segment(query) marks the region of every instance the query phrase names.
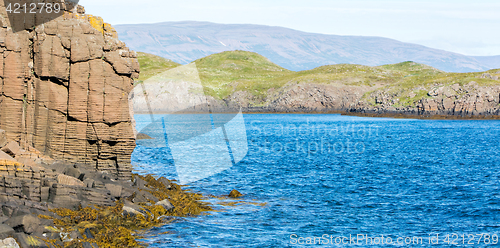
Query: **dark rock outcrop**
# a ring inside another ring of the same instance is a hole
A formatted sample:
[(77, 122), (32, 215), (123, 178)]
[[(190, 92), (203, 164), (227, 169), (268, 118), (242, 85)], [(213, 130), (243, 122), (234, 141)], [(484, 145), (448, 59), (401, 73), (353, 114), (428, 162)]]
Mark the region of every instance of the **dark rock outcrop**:
[[(476, 82), (472, 81), (465, 85), (453, 84), (440, 84), (414, 90), (392, 93), (388, 93), (389, 89), (380, 89), (366, 95), (355, 107), (346, 111), (359, 114), (391, 116), (391, 115), (410, 116), (424, 118), (492, 118), (496, 119), (500, 117), (500, 85), (478, 85)], [(424, 96), (415, 98), (416, 94), (415, 91), (423, 91), (427, 92)], [(404, 105), (402, 102), (405, 97), (413, 98), (413, 101), (407, 101)]]
[(353, 108), (361, 98), (370, 88), (365, 86), (361, 87), (357, 86), (350, 86), (331, 84), (333, 85), (315, 84), (300, 84), (286, 87), (279, 92), (277, 92), (270, 102), (268, 107), (278, 112), (317, 112), (340, 111)]
[[(106, 206), (115, 206), (119, 200), (123, 200), (125, 204), (122, 209), (124, 215), (141, 215), (148, 216), (142, 206), (154, 204), (162, 206), (167, 212), (175, 208), (167, 199), (160, 200), (152, 194), (150, 184), (136, 175), (135, 181), (127, 180), (121, 180), (117, 175), (91, 170), (77, 163), (72, 163), (54, 160), (33, 148), (28, 151), (20, 148), (15, 156), (8, 159), (0, 159), (0, 240), (13, 236), (22, 247), (47, 247), (44, 240), (48, 238), (55, 240), (62, 247), (64, 243), (76, 238), (56, 228), (55, 229), (53, 220), (43, 218), (39, 216), (56, 217), (56, 213), (48, 210), (59, 208), (64, 208), (73, 210), (96, 205), (101, 207)], [(161, 178), (157, 180), (160, 192), (164, 192), (176, 190), (167, 179)], [(0, 151), (8, 146), (13, 147), (13, 140), (4, 147), (0, 147)], [(25, 161), (20, 163), (17, 159)]]
[(11, 27), (3, 1), (0, 1), (0, 128), (6, 130), (6, 138), (18, 142), (23, 150), (33, 147), (52, 158), (69, 162), (87, 164), (90, 168), (116, 175), (121, 178), (129, 178), (131, 172), (130, 157), (135, 145), (135, 141), (128, 101), (128, 96), (133, 86), (133, 78), (138, 76), (139, 68), (135, 52), (129, 51), (125, 44), (117, 39), (117, 35), (113, 28), (97, 17), (85, 15), (82, 7), (68, 10), (61, 16), (53, 20), (37, 26), (25, 22), (25, 30), (14, 32)]

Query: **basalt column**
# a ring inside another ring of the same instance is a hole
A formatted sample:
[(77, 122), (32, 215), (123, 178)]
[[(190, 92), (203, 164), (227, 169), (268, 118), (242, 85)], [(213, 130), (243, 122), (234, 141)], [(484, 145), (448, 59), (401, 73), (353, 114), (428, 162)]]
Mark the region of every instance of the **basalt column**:
[(54, 158), (76, 163), (81, 163), (123, 178), (129, 178), (131, 172), (130, 157), (135, 147), (135, 141), (129, 109), (128, 96), (133, 87), (133, 79), (138, 77), (139, 67), (135, 52), (130, 51), (123, 42), (119, 41), (115, 30), (99, 18), (84, 14), (82, 6), (65, 11), (64, 15), (40, 25), (31, 25), (26, 19), (25, 30), (18, 31), (11, 28), (4, 3), (0, 1), (0, 129), (6, 130), (8, 138), (20, 142), (24, 148), (31, 146)]

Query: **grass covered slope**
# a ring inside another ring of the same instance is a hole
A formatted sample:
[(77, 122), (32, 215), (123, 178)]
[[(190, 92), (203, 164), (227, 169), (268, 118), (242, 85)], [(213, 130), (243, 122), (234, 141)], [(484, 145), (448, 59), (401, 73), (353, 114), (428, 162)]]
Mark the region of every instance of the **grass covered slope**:
[[(349, 85), (366, 85), (370, 86), (391, 84), (397, 82), (404, 77), (410, 74), (419, 75), (429, 75), (440, 71), (428, 66), (410, 62), (393, 65), (374, 67), (360, 65), (342, 64), (323, 66), (310, 70), (296, 72), (287, 70), (271, 62), (266, 58), (255, 53), (244, 51), (231, 51), (211, 55), (195, 61), (202, 81), (209, 94), (219, 99), (223, 99), (237, 91), (245, 91), (257, 97), (265, 97), (268, 93), (268, 89), (278, 89), (290, 83), (342, 84)], [(409, 64), (415, 65), (410, 68)]]
[(266, 58), (258, 54), (244, 51), (231, 51), (211, 55), (195, 61), (200, 75), (200, 78), (207, 93), (219, 99), (223, 99), (236, 91), (248, 91), (255, 95), (261, 95), (271, 88), (278, 88), (282, 86), (283, 82), (282, 78), (293, 73), (273, 63)]
[[(241, 91), (250, 94), (259, 99), (265, 99), (272, 92), (282, 89), (285, 85), (302, 84), (330, 84), (352, 86), (370, 86), (373, 90), (365, 93), (364, 100), (375, 103), (372, 93), (381, 91), (398, 97), (398, 106), (410, 106), (422, 98), (431, 97), (427, 94), (431, 88), (440, 85), (447, 86), (455, 84), (462, 86), (474, 81), (480, 86), (500, 85), (500, 81), (496, 80), (500, 75), (500, 70), (492, 70), (485, 72), (463, 73), (448, 73), (429, 66), (409, 61), (400, 63), (373, 67), (360, 65), (348, 64), (326, 65), (310, 70), (296, 72), (285, 69), (271, 62), (267, 58), (255, 53), (243, 51), (230, 51), (211, 55), (195, 61), (202, 82), (206, 93), (217, 99), (224, 99), (236, 92)], [(142, 79), (179, 65), (155, 56), (141, 53), (140, 59)]]
[(138, 80), (143, 81), (157, 74), (176, 67), (180, 66), (180, 64), (164, 58), (154, 55), (146, 53), (138, 52), (138, 59), (141, 69), (140, 76)]

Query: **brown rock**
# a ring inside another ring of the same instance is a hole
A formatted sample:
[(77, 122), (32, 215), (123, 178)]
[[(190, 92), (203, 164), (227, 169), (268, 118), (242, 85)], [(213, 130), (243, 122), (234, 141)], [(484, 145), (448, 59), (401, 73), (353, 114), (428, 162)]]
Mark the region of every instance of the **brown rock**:
[(60, 174), (60, 175), (57, 176), (57, 182), (60, 184), (64, 185), (75, 186), (86, 187), (86, 186), (83, 182), (76, 178), (69, 176)]
[(70, 66), (68, 57), (66, 59), (66, 53), (64, 48), (62, 44), (61, 38), (57, 36), (45, 35), (41, 35), (38, 40), (35, 44), (35, 50), (34, 65), (36, 73), (41, 76), (48, 77), (53, 77), (64, 80), (69, 80), (69, 70)]
[(88, 61), (90, 60), (90, 54), (88, 44), (83, 34), (83, 31), (81, 31), (81, 27), (76, 26), (73, 34), (75, 35), (71, 40), (71, 63)]
[(7, 138), (5, 132), (5, 130), (0, 129), (0, 147), (4, 147), (8, 143)]
[(21, 150), (18, 143), (14, 141), (9, 141), (7, 145), (1, 148), (0, 150), (8, 154), (13, 157), (21, 153)]
[(109, 190), (111, 195), (112, 196), (116, 198), (116, 197), (120, 197), (122, 193), (122, 187), (121, 185), (113, 184), (105, 184), (105, 188)]
[(0, 159), (3, 160), (10, 160), (15, 161), (15, 159), (13, 157), (6, 153), (2, 151), (0, 151)]
[(7, 225), (11, 227), (15, 230), (29, 234), (33, 233), (38, 228), (40, 224), (40, 219), (30, 214), (25, 214), (27, 215), (23, 215), (12, 218), (4, 222)]
[(72, 64), (70, 74), (70, 81), (68, 107), (68, 115), (73, 118), (83, 122), (87, 121), (87, 96), (89, 77), (90, 70), (88, 61), (80, 63)]
[(229, 197), (234, 198), (238, 198), (244, 195), (242, 194), (238, 191), (234, 189), (230, 192)]
[[(4, 93), (0, 98), (0, 128), (6, 131), (5, 138), (18, 142), (21, 148), (26, 149), (31, 146), (39, 150), (43, 154), (57, 159), (88, 164), (95, 168), (100, 168), (120, 177), (129, 178), (131, 172), (130, 157), (135, 145), (129, 109), (128, 96), (133, 84), (132, 76), (136, 76), (139, 70), (136, 55), (117, 39), (115, 30), (96, 16), (91, 18), (81, 13), (68, 13), (33, 29), (36, 20), (19, 20), (19, 27), (25, 26), (26, 30), (15, 32), (6, 28), (6, 22), (0, 23), (0, 90)], [(102, 124), (100, 132), (109, 135), (97, 136), (93, 127)], [(4, 139), (0, 131), (0, 148), (4, 145)], [(91, 25), (90, 20), (99, 20), (99, 25)], [(0, 11), (5, 12), (5, 7), (0, 4)]]
[(128, 51), (120, 50), (116, 50), (118, 51), (113, 51), (105, 53), (105, 60), (111, 64), (116, 72), (119, 74), (130, 75), (134, 72), (133, 63), (131, 59), (126, 59), (121, 55), (126, 52)]
[(18, 100), (22, 100), (24, 95), (24, 72), (22, 60), (22, 54), (19, 52), (9, 52), (3, 55), (5, 56), (4, 60), (4, 85), (3, 90), (5, 95), (14, 99)]
[(62, 113), (67, 113), (68, 107), (68, 90), (65, 86), (57, 84), (51, 82), (47, 82), (48, 88), (48, 95), (50, 100), (48, 106), (48, 108), (52, 110), (56, 110)]

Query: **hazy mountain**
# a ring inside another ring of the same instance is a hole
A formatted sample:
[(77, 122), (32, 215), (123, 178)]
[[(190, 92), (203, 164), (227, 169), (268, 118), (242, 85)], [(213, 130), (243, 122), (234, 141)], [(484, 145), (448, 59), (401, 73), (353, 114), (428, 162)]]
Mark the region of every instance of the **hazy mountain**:
[(256, 52), (268, 58), (273, 62), (285, 68), (292, 70), (303, 70), (310, 69), (323, 65), (344, 63), (368, 65), (372, 66), (410, 61), (426, 64), (445, 71), (456, 72), (482, 71), (498, 67), (496, 63), (490, 61), (499, 61), (488, 57), (473, 57), (380, 37), (344, 36), (307, 33), (286, 28), (259, 25), (225, 24), (185, 21), (187, 22), (168, 22), (153, 24), (116, 25), (119, 36), (133, 50), (150, 53), (167, 58), (179, 63), (185, 64), (208, 55), (224, 51), (241, 50)]
[(496, 56), (471, 56), (471, 57), (476, 59), (478, 62), (488, 67), (488, 68), (495, 69), (500, 68), (500, 55)]

